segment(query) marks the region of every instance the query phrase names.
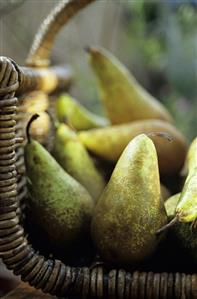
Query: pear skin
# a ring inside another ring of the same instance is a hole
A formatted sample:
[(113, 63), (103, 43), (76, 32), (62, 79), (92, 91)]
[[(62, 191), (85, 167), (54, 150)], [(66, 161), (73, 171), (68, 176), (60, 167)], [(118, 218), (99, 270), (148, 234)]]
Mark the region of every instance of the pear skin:
[(185, 164), (185, 168), (187, 168), (187, 176), (180, 197), (176, 210), (176, 214), (180, 222), (197, 222), (197, 138), (195, 138), (191, 144), (188, 151)]
[(23, 134), (25, 135), (25, 129), (28, 121), (33, 114), (38, 113), (39, 113), (40, 118), (36, 120), (38, 121), (32, 123), (31, 128), (31, 136), (42, 144), (45, 144), (48, 148), (50, 143), (51, 131), (51, 124), (50, 119), (48, 115), (45, 111), (49, 108), (49, 99), (48, 95), (41, 91), (36, 91), (28, 93), (21, 98), (21, 103), (19, 106), (19, 113), (21, 113), (22, 117), (22, 121), (23, 123), (22, 128), (24, 128), (24, 130)]
[(45, 112), (39, 112), (39, 117), (36, 122), (32, 123), (31, 130), (30, 130), (32, 138), (34, 138), (39, 142), (43, 144), (44, 143), (45, 145), (47, 138), (49, 138), (51, 131), (51, 124), (49, 115)]
[(94, 242), (102, 258), (108, 262), (120, 265), (124, 264), (131, 265), (141, 262), (152, 255), (155, 251), (160, 240), (155, 234), (157, 230), (167, 222), (167, 216), (165, 212), (163, 200), (161, 198), (159, 175), (157, 156), (153, 141), (143, 134), (138, 136), (130, 142), (122, 154), (116, 165), (109, 182), (103, 192), (96, 205), (92, 220), (91, 231)]
[(164, 206), (165, 204), (165, 208), (167, 213), (168, 218), (171, 219), (174, 217), (176, 209), (176, 207), (178, 203), (180, 196), (181, 193), (177, 193), (177, 194), (171, 196), (166, 200)]
[(49, 106), (49, 99), (48, 95), (41, 91), (34, 91), (27, 94), (21, 98), (22, 104), (19, 108), (23, 113), (27, 112), (33, 114), (37, 113), (42, 111), (43, 112), (47, 110)]
[[(197, 262), (197, 230), (195, 227), (192, 231), (191, 225), (190, 223), (186, 223), (177, 222), (175, 225), (170, 228), (170, 233), (171, 235), (173, 240), (175, 240), (180, 248), (184, 250), (185, 253), (192, 257), (195, 262)], [(165, 203), (165, 207), (169, 220), (173, 219), (175, 217), (176, 209), (178, 203), (180, 199), (180, 193), (179, 193), (170, 197)]]
[(181, 169), (184, 163), (186, 155), (187, 149), (187, 145), (185, 139), (181, 133), (172, 125), (166, 122), (159, 120), (141, 120), (126, 124), (111, 126), (105, 128), (101, 128), (78, 132), (78, 136), (81, 141), (86, 147), (89, 151), (102, 158), (107, 160), (116, 162), (127, 145), (133, 138), (142, 133), (147, 134), (160, 132), (164, 132), (168, 134), (172, 137), (172, 141), (169, 141), (159, 136), (150, 136), (154, 143), (156, 148), (159, 162), (160, 171), (162, 175), (170, 175), (177, 174)]
[(43, 146), (33, 139), (28, 138), (28, 142), (25, 147), (25, 162), (28, 179), (31, 185), (31, 195), (29, 205), (35, 220), (45, 232), (52, 244), (59, 246), (69, 247), (84, 234), (88, 233), (93, 207), (93, 200), (86, 189), (66, 172), (63, 169), (47, 151)]
[(190, 172), (189, 173), (180, 196), (179, 201), (176, 208), (176, 214), (180, 222), (196, 222), (197, 220), (197, 167)]
[(109, 52), (102, 48), (94, 47), (88, 48), (89, 60), (97, 78), (101, 97), (103, 104), (106, 109), (107, 114), (112, 124), (118, 124), (125, 123), (141, 119), (159, 119), (172, 122), (172, 118), (166, 108), (143, 88), (136, 80), (133, 75), (129, 72), (123, 64)]
[(162, 199), (165, 201), (169, 198), (171, 194), (167, 187), (162, 184), (160, 184), (161, 190)]
[(189, 147), (186, 158), (184, 166), (182, 171), (182, 175), (187, 176), (189, 172), (191, 173), (193, 169), (197, 167), (197, 136), (192, 142)]
[(192, 169), (197, 168), (197, 136), (192, 142), (189, 148), (186, 160), (187, 160), (188, 168), (189, 173)]
[(105, 118), (97, 115), (89, 111), (68, 94), (63, 94), (57, 99), (56, 106), (56, 111), (57, 117), (60, 122), (64, 122), (66, 118), (66, 122), (75, 129), (78, 130), (85, 130), (93, 128), (103, 127), (109, 125), (109, 121)]
[(76, 133), (70, 129), (67, 125), (63, 124), (59, 124), (56, 130), (54, 142), (53, 155), (59, 163), (63, 168), (65, 170), (80, 183), (87, 189), (94, 199), (97, 199), (100, 195), (104, 188), (105, 184), (104, 180), (99, 172), (96, 168), (93, 161), (90, 156), (85, 147), (81, 143), (78, 139)]

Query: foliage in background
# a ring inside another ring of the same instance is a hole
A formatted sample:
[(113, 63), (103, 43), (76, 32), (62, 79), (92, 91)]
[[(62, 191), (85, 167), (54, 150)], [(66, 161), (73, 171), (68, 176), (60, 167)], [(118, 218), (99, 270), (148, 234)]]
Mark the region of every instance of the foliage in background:
[(124, 1), (123, 27), (127, 30), (124, 40), (124, 47), (123, 51), (130, 49), (131, 53), (130, 68), (136, 70), (136, 75), (141, 82), (167, 106), (172, 113), (181, 130), (187, 135), (188, 139), (192, 139), (196, 135), (197, 129), (197, 34), (197, 2), (193, 1), (160, 1), (136, 1), (132, 2), (128, 1)]
[(25, 0), (1, 0), (0, 3), (0, 16), (3, 16), (10, 13), (12, 11), (17, 8), (25, 2), (23, 1), (27, 1)]
[[(74, 68), (76, 80), (71, 93), (81, 102), (91, 110), (103, 114), (102, 107), (98, 99), (98, 94), (95, 84), (95, 79), (89, 66), (84, 48), (89, 45), (100, 45), (114, 53), (132, 72), (136, 77), (149, 91), (166, 105), (174, 116), (177, 125), (186, 135), (190, 141), (196, 135), (197, 129), (197, 86), (197, 0), (170, 0), (166, 1), (150, 0), (99, 0), (88, 7), (74, 18), (61, 32), (57, 39), (52, 57), (52, 63), (68, 63)], [(49, 12), (60, 0), (0, 0), (0, 29), (1, 33), (0, 54), (12, 57), (18, 64), (24, 64), (26, 58), (34, 36), (38, 29), (39, 25)]]

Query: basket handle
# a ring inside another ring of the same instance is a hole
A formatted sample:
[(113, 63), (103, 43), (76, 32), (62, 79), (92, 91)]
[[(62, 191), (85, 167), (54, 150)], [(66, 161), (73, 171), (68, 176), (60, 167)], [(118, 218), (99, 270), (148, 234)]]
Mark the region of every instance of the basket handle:
[(40, 27), (35, 37), (28, 56), (26, 63), (27, 66), (40, 67), (46, 67), (50, 64), (50, 60), (51, 52), (53, 45), (56, 36), (60, 30), (76, 13), (89, 4), (96, 0), (64, 0), (52, 10), (48, 16), (43, 22)]

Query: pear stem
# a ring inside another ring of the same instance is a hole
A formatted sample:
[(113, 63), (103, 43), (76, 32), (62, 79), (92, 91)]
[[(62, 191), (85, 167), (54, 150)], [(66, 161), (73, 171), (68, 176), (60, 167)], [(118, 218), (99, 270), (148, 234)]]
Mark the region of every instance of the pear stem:
[(151, 137), (152, 135), (153, 137), (156, 136), (161, 137), (169, 141), (170, 142), (174, 141), (173, 140), (172, 136), (169, 134), (165, 132), (151, 132), (146, 135)]
[(28, 143), (30, 143), (31, 142), (30, 129), (32, 122), (38, 118), (39, 116), (39, 114), (34, 114), (34, 116), (33, 114), (27, 124), (26, 131), (26, 135)]
[(178, 217), (176, 215), (169, 223), (165, 225), (161, 228), (158, 230), (157, 229), (156, 235), (159, 235), (170, 228), (171, 227), (175, 225), (178, 221)]
[(56, 120), (55, 119), (51, 112), (48, 110), (46, 110), (47, 115), (48, 114), (53, 126), (55, 130), (57, 130), (60, 124), (60, 122)]
[(90, 53), (91, 51), (91, 47), (89, 46), (85, 46), (87, 47), (84, 47), (85, 52)]

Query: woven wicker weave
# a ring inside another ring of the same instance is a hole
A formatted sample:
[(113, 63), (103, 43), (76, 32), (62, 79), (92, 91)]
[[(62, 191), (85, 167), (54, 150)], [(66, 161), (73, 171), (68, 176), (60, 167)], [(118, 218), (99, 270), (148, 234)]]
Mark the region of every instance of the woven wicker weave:
[[(70, 83), (70, 72), (64, 67), (56, 68), (48, 67), (51, 49), (56, 35), (59, 30), (75, 13), (93, 0), (72, 0), (62, 2), (49, 16), (44, 22), (34, 42), (27, 61), (28, 67), (24, 68), (19, 67), (14, 61), (5, 57), (0, 57), (0, 255), (8, 268), (13, 270), (16, 275), (21, 275), (22, 280), (29, 282), (29, 284), (46, 292), (60, 296), (65, 296), (81, 298), (167, 298), (197, 298), (197, 274), (171, 273), (135, 272), (131, 273), (121, 270), (106, 270), (100, 266), (90, 268), (86, 267), (78, 268), (70, 267), (58, 260), (47, 259), (34, 250), (26, 237), (20, 220), (22, 204), (26, 194), (26, 187), (25, 170), (23, 154), (23, 114), (20, 110), (20, 95), (35, 90), (42, 90), (48, 93), (67, 89)], [(56, 84), (46, 84), (48, 78), (55, 78)]]

